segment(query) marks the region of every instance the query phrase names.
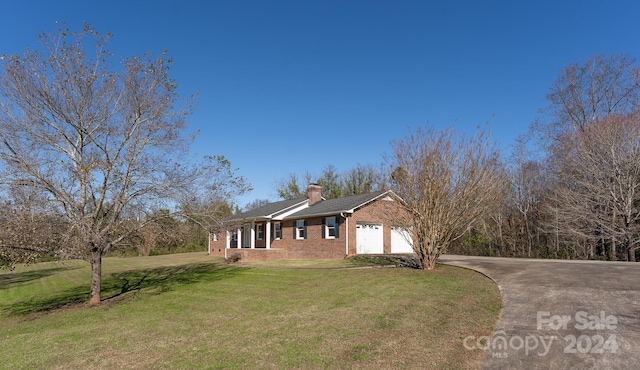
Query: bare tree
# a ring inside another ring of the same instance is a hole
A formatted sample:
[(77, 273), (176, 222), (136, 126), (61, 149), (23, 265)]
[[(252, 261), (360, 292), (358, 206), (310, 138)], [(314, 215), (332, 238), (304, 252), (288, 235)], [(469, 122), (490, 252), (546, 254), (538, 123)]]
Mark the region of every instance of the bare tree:
[[(594, 142), (602, 135), (603, 139), (620, 130), (611, 120), (628, 119), (640, 109), (640, 70), (635, 59), (625, 55), (596, 55), (581, 64), (573, 63), (563, 69), (547, 95), (549, 106), (542, 111), (551, 118), (548, 122), (538, 121), (532, 127), (540, 135), (548, 156), (544, 159), (549, 181), (548, 192), (541, 202), (544, 219), (540, 226), (544, 228), (548, 238), (555, 246), (554, 254), (577, 258), (592, 258), (606, 254), (611, 260), (616, 258), (616, 247), (621, 242), (619, 232), (610, 233), (610, 226), (620, 224), (622, 216), (612, 197), (604, 197), (600, 191), (595, 192), (596, 188), (604, 189), (609, 187), (597, 176), (604, 176), (615, 182), (606, 171), (609, 164), (604, 162), (600, 146), (602, 142)], [(588, 162), (594, 163), (597, 152), (603, 169), (586, 168)], [(610, 149), (609, 156), (620, 149)], [(631, 258), (629, 249), (625, 258)], [(629, 144), (618, 142), (623, 146)]]
[(608, 57), (601, 54), (593, 57), (583, 64), (573, 63), (563, 69), (547, 95), (550, 105), (543, 111), (554, 119), (546, 124), (537, 123), (536, 128), (545, 135), (546, 139), (559, 139), (566, 131), (578, 132), (604, 117), (610, 114), (620, 114), (632, 112), (638, 109), (640, 102), (640, 72), (634, 59), (626, 55), (616, 55)]
[(254, 199), (254, 200), (246, 204), (243, 210), (246, 211), (252, 210), (261, 207), (270, 203), (270, 199)]
[(522, 231), (520, 234), (524, 236), (526, 249), (522, 254), (532, 258), (532, 252), (534, 241), (533, 219), (539, 205), (544, 187), (544, 180), (546, 176), (542, 165), (538, 162), (532, 159), (527, 150), (528, 140), (527, 136), (522, 136), (517, 139), (517, 145), (515, 146), (511, 156), (511, 168), (506, 172), (511, 186), (509, 193), (509, 202), (517, 212), (522, 221)]
[(41, 48), (5, 58), (0, 75), (0, 158), (3, 164), (1, 182), (5, 188), (28, 188), (45, 200), (40, 213), (58, 216), (67, 225), (58, 239), (56, 254), (59, 258), (84, 258), (91, 263), (90, 305), (100, 303), (102, 255), (134, 232), (157, 219), (150, 211), (161, 208), (174, 209), (195, 193), (194, 186), (206, 182), (206, 178), (225, 164), (214, 158), (202, 166), (191, 165), (187, 153), (191, 138), (184, 135), (185, 120), (190, 111), (190, 102), (180, 108), (175, 82), (168, 75), (170, 61), (164, 53), (156, 57), (149, 55), (127, 58), (116, 68), (111, 64), (111, 54), (106, 48), (110, 35), (101, 35), (88, 24), (81, 32), (74, 32), (64, 28), (52, 33), (43, 33), (40, 38)]
[(461, 237), (485, 212), (489, 205), (500, 198), (502, 189), (500, 178), (502, 174), (498, 153), (492, 145), (486, 132), (480, 128), (475, 136), (468, 138), (451, 128), (439, 131), (430, 126), (410, 132), (405, 138), (391, 142), (393, 152), (388, 161), (393, 169), (391, 175), (398, 194), (404, 200), (411, 215), (409, 220), (395, 220), (413, 230), (414, 250), (417, 254), (422, 268), (433, 269), (439, 257), (451, 243)]
[(235, 175), (238, 169), (233, 169), (230, 162), (222, 156), (214, 157), (206, 157), (208, 163), (200, 168), (206, 175), (200, 176), (198, 182), (194, 182), (193, 191), (180, 198), (180, 215), (203, 228), (210, 234), (219, 233), (223, 228), (222, 220), (241, 210), (233, 200), (237, 197), (253, 189), (244, 177)]
[[(584, 241), (590, 246), (606, 243), (611, 249), (609, 256), (615, 258), (616, 253), (615, 249), (618, 244), (628, 261), (635, 261), (635, 251), (640, 245), (640, 156), (640, 116), (636, 115), (611, 115), (575, 134), (568, 134), (557, 144), (555, 157), (560, 160), (559, 185), (554, 193), (556, 208), (553, 210), (559, 214), (560, 229), (574, 237)], [(596, 251), (586, 250), (587, 256), (593, 256)]]

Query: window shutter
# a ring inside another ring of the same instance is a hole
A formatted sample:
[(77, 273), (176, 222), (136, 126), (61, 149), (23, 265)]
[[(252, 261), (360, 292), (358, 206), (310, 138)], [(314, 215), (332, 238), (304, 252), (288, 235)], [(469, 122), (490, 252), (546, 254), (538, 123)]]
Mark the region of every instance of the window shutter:
[(325, 237), (326, 222), (326, 218), (322, 218), (322, 228), (321, 226), (322, 234), (322, 238), (325, 239), (326, 235)]
[(335, 238), (339, 238), (339, 232), (340, 226), (342, 222), (342, 218), (340, 216), (336, 216), (336, 221), (335, 234)]
[(298, 221), (294, 220), (292, 225), (293, 235), (293, 239), (295, 240), (297, 236), (297, 222)]

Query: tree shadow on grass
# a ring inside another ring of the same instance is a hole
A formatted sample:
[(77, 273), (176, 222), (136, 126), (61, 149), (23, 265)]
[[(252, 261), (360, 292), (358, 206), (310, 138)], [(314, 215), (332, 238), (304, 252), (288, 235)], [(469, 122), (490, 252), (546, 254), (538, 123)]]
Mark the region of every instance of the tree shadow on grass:
[(27, 300), (16, 302), (10, 305), (3, 307), (0, 306), (0, 314), (3, 316), (13, 317), (24, 316), (32, 314), (44, 313), (86, 302), (89, 300), (88, 284), (87, 286), (77, 286), (66, 290), (56, 295), (39, 298), (32, 298)]
[[(224, 266), (208, 263), (199, 263), (178, 266), (160, 267), (151, 269), (127, 271), (113, 274), (102, 279), (102, 293), (103, 301), (115, 301), (131, 293), (136, 294), (141, 291), (146, 294), (155, 295), (171, 291), (178, 287), (206, 281), (208, 282), (226, 279), (235, 276), (243, 268)], [(89, 283), (66, 290), (54, 296), (46, 297), (18, 302), (6, 307), (0, 306), (0, 313), (6, 316), (11, 316), (15, 317), (48, 312), (67, 307), (87, 303), (89, 299)]]
[(72, 270), (79, 268), (80, 267), (74, 267), (67, 266), (63, 267), (59, 267), (39, 270), (28, 271), (17, 273), (0, 274), (0, 290), (2, 290), (17, 287), (31, 281), (36, 280), (56, 274), (62, 272)]
[(157, 294), (163, 293), (174, 289), (179, 286), (194, 284), (200, 282), (206, 281), (208, 282), (222, 280), (236, 275), (241, 269), (236, 267), (222, 266), (209, 263), (198, 263), (178, 266), (161, 267), (150, 269), (129, 271), (113, 274), (107, 279), (103, 280), (102, 291), (103, 299), (109, 300), (123, 295), (130, 292), (136, 292), (145, 291), (146, 293)]

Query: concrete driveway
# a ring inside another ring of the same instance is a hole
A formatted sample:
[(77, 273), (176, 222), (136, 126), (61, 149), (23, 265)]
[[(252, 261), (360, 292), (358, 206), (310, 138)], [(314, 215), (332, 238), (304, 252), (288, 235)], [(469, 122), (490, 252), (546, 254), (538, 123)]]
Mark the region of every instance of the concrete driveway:
[(503, 297), (504, 306), (492, 338), (467, 337), (463, 340), (467, 349), (481, 348), (485, 350), (483, 369), (640, 369), (640, 263), (590, 261), (542, 260), (445, 255), (440, 258), (439, 263), (472, 269), (484, 274), (496, 282)]

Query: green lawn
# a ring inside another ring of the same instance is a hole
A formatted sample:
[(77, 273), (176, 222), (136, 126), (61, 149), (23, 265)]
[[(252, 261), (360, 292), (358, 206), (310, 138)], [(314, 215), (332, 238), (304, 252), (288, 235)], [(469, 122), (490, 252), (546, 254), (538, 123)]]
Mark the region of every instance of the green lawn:
[(247, 369), (317, 368), (456, 369), (476, 368), (483, 352), (463, 349), (464, 336), (491, 335), (502, 303), (497, 288), (490, 280), (472, 271), (442, 266), (431, 272), (405, 268), (339, 268), (353, 265), (351, 261), (295, 261), (250, 265), (228, 265), (203, 253), (127, 258), (105, 258), (103, 269), (103, 305), (89, 308), (81, 303), (88, 300), (89, 266), (85, 262), (71, 261), (64, 264), (46, 263), (0, 272), (0, 369), (72, 368), (93, 369), (130, 368), (134, 369), (175, 368)]

